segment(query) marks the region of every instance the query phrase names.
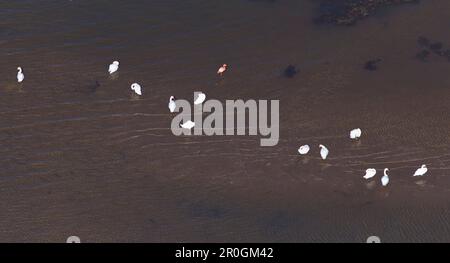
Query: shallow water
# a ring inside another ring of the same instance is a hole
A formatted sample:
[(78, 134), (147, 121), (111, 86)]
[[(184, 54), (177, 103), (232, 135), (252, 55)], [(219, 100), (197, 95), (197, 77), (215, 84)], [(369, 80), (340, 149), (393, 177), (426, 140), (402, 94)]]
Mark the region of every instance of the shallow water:
[[(414, 57), (421, 49), (416, 41), (419, 36), (425, 36), (450, 48), (450, 37), (442, 23), (450, 16), (450, 2), (443, 0), (428, 0), (417, 4), (381, 9), (373, 16), (350, 27), (313, 24), (319, 1), (282, 0), (272, 1), (182, 1), (174, 0), (132, 1), (43, 1), (19, 0), (0, 3), (0, 57), (0, 168), (0, 241), (25, 242), (64, 242), (68, 236), (77, 235), (84, 242), (244, 242), (248, 241), (271, 242), (364, 242), (368, 236), (376, 235), (386, 242), (450, 241), (449, 218), (450, 159), (449, 110), (450, 63), (442, 57), (431, 55), (426, 63)], [(220, 101), (228, 99), (280, 99), (280, 143), (274, 147), (259, 147), (259, 136), (175, 137), (170, 130), (171, 117), (166, 106), (170, 95), (191, 100), (197, 89)], [(363, 181), (362, 176), (368, 167), (390, 168), (391, 184), (383, 189), (378, 181)], [(120, 73), (114, 80), (106, 74), (107, 65), (116, 59), (121, 61)], [(417, 179), (410, 176), (424, 162), (430, 167), (430, 177)], [(364, 135), (358, 143), (347, 139), (350, 128), (362, 127)], [(142, 83), (144, 95), (138, 99), (130, 94), (129, 85), (134, 82)], [(317, 146), (321, 142), (331, 150), (328, 161), (320, 161)], [(22, 86), (14, 83), (17, 65), (24, 67), (26, 78)], [(366, 61), (382, 58), (377, 71), (363, 70)], [(222, 80), (215, 75), (218, 66), (227, 62), (231, 68)], [(297, 154), (298, 147), (307, 143), (313, 146), (310, 156), (302, 157)], [(284, 71), (291, 64), (301, 71), (290, 79), (283, 76)]]

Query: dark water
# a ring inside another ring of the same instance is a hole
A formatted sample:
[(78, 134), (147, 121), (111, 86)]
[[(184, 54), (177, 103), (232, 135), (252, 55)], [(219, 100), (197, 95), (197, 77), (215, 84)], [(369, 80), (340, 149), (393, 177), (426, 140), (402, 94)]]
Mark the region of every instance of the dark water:
[[(450, 138), (449, 129), (450, 63), (443, 57), (432, 54), (423, 63), (414, 56), (423, 49), (416, 42), (418, 36), (425, 36), (450, 48), (450, 36), (445, 24), (450, 14), (450, 3), (445, 0), (427, 0), (418, 4), (386, 8), (351, 27), (313, 24), (319, 1), (299, 0), (254, 1), (240, 0), (217, 1), (199, 0), (190, 1), (170, 0), (134, 1), (99, 0), (47, 1), (0, 1), (0, 164), (0, 241), (23, 242), (64, 242), (68, 236), (77, 235), (84, 242), (245, 242), (249, 241), (270, 242), (364, 242), (368, 236), (377, 235), (385, 242), (450, 241)], [(280, 143), (275, 147), (259, 147), (259, 136), (176, 137), (169, 131), (172, 116), (167, 109), (168, 96), (191, 99), (195, 90), (204, 91), (210, 99), (280, 99)], [(390, 168), (391, 184), (383, 189), (378, 178), (374, 182), (362, 180), (365, 168)], [(106, 66), (117, 58), (121, 63), (119, 76), (112, 80), (106, 73)], [(359, 143), (347, 139), (349, 130), (360, 126), (365, 133)], [(424, 162), (430, 169), (428, 177), (417, 179), (410, 175)], [(138, 99), (130, 94), (129, 85), (134, 82), (142, 83), (144, 95)], [(327, 145), (331, 152), (328, 161), (318, 160), (318, 143)], [(314, 146), (309, 157), (298, 156), (297, 147), (307, 143)], [(27, 77), (21, 86), (15, 82), (16, 68), (21, 65)], [(224, 62), (231, 66), (223, 79), (216, 78), (215, 71)], [(377, 70), (364, 70), (365, 62), (378, 59)], [(290, 64), (300, 71), (288, 79), (284, 73)]]

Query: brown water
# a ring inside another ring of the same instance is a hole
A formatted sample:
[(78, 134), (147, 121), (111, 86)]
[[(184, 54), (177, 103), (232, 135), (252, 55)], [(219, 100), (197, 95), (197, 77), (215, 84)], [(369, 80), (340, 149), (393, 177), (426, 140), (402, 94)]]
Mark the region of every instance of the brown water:
[[(420, 49), (415, 41), (421, 34), (450, 47), (450, 36), (445, 25), (450, 15), (450, 3), (445, 0), (426, 0), (417, 5), (406, 5), (385, 9), (352, 27), (312, 24), (318, 2), (304, 0), (251, 1), (241, 0), (215, 1), (200, 0), (190, 1), (163, 0), (141, 1), (41, 1), (22, 0), (0, 2), (0, 57), (0, 242), (64, 242), (68, 236), (77, 235), (84, 242), (364, 242), (368, 236), (377, 235), (385, 242), (450, 241), (450, 137), (449, 130), (450, 62), (433, 54), (426, 63), (414, 58)], [(195, 90), (202, 90), (211, 99), (280, 99), (280, 143), (275, 147), (259, 147), (259, 137), (237, 136), (208, 136), (176, 137), (169, 131), (172, 116), (166, 107), (169, 96), (191, 99)], [(391, 184), (381, 188), (378, 175), (375, 182), (362, 179), (365, 168), (390, 168)], [(121, 61), (119, 76), (113, 79), (106, 75), (107, 65), (116, 59)], [(365, 133), (358, 143), (347, 139), (349, 130), (360, 126)], [(429, 177), (417, 179), (411, 174), (423, 163), (429, 165)], [(130, 94), (129, 85), (134, 82), (142, 83), (144, 95), (138, 99)], [(365, 61), (382, 57), (378, 71), (365, 71), (363, 67)], [(327, 145), (331, 152), (328, 161), (319, 160), (317, 147), (319, 143)], [(291, 63), (301, 70), (294, 78), (284, 78), (282, 72)], [(314, 146), (310, 156), (302, 157), (297, 154), (298, 147), (307, 143)], [(27, 77), (21, 86), (15, 82), (16, 68), (21, 65)], [(231, 66), (223, 79), (216, 78), (215, 71), (224, 62)]]

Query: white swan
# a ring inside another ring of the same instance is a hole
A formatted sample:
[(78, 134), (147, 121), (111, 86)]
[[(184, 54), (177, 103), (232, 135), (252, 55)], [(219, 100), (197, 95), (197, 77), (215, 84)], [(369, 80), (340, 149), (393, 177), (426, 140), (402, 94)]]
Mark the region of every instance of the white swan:
[(362, 132), (363, 131), (360, 128), (354, 129), (351, 131), (350, 132), (350, 138), (353, 139), (357, 139), (361, 137)]
[(198, 94), (198, 95), (194, 102), (194, 105), (198, 105), (203, 103), (205, 101), (206, 97), (207, 96), (203, 93), (201, 92), (199, 93)]
[(228, 64), (224, 64), (218, 69), (217, 74), (218, 74), (222, 76), (225, 71), (226, 71), (228, 66), (226, 65)]
[(168, 107), (171, 113), (173, 113), (174, 112), (176, 108), (175, 98), (176, 97), (172, 96), (169, 98), (169, 102)]
[(190, 120), (186, 121), (185, 123), (181, 124), (180, 123), (180, 127), (184, 128), (185, 129), (192, 129), (195, 125), (195, 123)]
[(381, 179), (381, 182), (383, 186), (387, 186), (389, 183), (389, 177), (387, 173), (389, 170), (390, 169), (386, 168), (384, 170), (384, 175)]
[(118, 61), (114, 61), (113, 63), (109, 65), (109, 69), (108, 70), (109, 74), (112, 74), (118, 71), (119, 67), (119, 63)]
[(329, 151), (324, 145), (320, 144), (319, 147), (321, 148), (320, 153), (321, 156), (324, 161), (327, 157), (329, 153)]
[(305, 145), (301, 146), (298, 150), (298, 151), (300, 155), (304, 155), (308, 153), (310, 150), (310, 149), (309, 145)]
[(17, 69), (18, 71), (17, 76), (17, 80), (20, 84), (24, 79), (25, 77), (23, 71), (21, 67), (18, 67)]
[(136, 83), (133, 83), (131, 86), (131, 90), (133, 90), (136, 94), (141, 95), (142, 95), (142, 89), (140, 85)]
[(376, 174), (376, 169), (372, 168), (370, 168), (366, 170), (366, 173), (363, 178), (365, 179), (369, 179), (374, 177)]
[(428, 171), (428, 169), (426, 165), (422, 165), (421, 168), (417, 169), (414, 175), (415, 176), (424, 176)]

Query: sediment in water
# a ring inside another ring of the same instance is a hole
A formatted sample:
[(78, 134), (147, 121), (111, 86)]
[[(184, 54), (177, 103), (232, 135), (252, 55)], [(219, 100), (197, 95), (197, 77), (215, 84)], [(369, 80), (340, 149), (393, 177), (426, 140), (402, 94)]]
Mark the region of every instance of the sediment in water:
[(319, 15), (315, 18), (315, 22), (319, 24), (354, 25), (358, 21), (363, 19), (371, 15), (378, 9), (384, 6), (392, 6), (402, 4), (420, 3), (420, 0), (338, 0), (340, 1), (332, 0), (321, 0), (319, 10)]

